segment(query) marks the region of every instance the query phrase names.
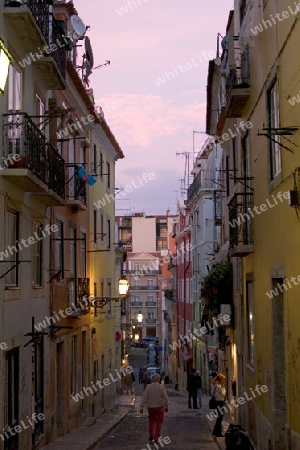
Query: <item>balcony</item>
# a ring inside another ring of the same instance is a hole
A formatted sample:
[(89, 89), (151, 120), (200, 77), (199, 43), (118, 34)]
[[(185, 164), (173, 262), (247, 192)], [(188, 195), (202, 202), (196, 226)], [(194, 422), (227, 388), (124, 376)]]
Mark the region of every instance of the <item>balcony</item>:
[(231, 118), (235, 118), (242, 117), (244, 109), (250, 96), (249, 68), (249, 49), (247, 46), (245, 50), (242, 54), (238, 55), (238, 60), (240, 60), (240, 68), (230, 69), (229, 75), (227, 79), (226, 94), (226, 117)]
[(86, 211), (86, 183), (80, 178), (79, 178), (77, 169), (75, 165), (71, 165), (68, 168), (67, 199), (67, 204), (70, 205), (80, 211)]
[(162, 273), (161, 270), (152, 270), (145, 268), (147, 269), (126, 270), (127, 275), (128, 274), (135, 274), (140, 276), (144, 276), (159, 275)]
[(136, 307), (141, 307), (143, 305), (142, 302), (131, 302), (131, 306)]
[(148, 324), (156, 324), (156, 319), (152, 318), (148, 318), (144, 321)]
[(9, 22), (11, 26), (16, 32), (22, 44), (24, 50), (28, 53), (38, 51), (38, 47), (42, 47), (49, 43), (50, 16), (49, 5), (43, 2), (35, 0), (25, 0), (21, 1), (9, 0), (5, 0), (4, 5), (5, 7), (3, 12), (4, 16)]
[(236, 193), (228, 205), (229, 213), (229, 225), (230, 230), (229, 239), (229, 257), (238, 256), (242, 257), (254, 252), (253, 240), (252, 217), (249, 211), (252, 211), (253, 195), (252, 193)]
[[(89, 298), (90, 294), (90, 278), (69, 278), (68, 280), (69, 300), (69, 304), (74, 310), (69, 316), (74, 318), (78, 318), (79, 316), (89, 314), (90, 306), (87, 299)], [(77, 292), (77, 295), (74, 294)]]
[[(33, 193), (43, 203), (47, 205), (58, 206), (65, 204), (65, 183), (64, 160), (55, 149), (52, 145), (46, 142), (46, 138), (30, 117), (25, 113), (3, 114), (3, 158), (9, 163), (9, 167), (1, 170), (0, 175), (20, 188), (24, 191)], [(17, 160), (12, 160), (12, 155), (19, 155)]]
[(33, 0), (5, 0), (5, 4), (4, 15), (12, 28), (14, 29), (22, 44), (22, 48), (26, 53), (27, 65), (32, 64), (38, 69), (47, 89), (65, 89), (67, 45), (70, 43), (62, 37), (56, 21), (53, 16), (49, 11), (49, 5), (44, 2)]
[(212, 189), (215, 190), (215, 185), (214, 181), (216, 174), (215, 176), (215, 171), (212, 170), (208, 171), (200, 170), (193, 182), (188, 189), (187, 195), (188, 201), (191, 201), (193, 197), (197, 195), (200, 191), (201, 190), (208, 190)]
[(159, 290), (159, 286), (130, 286), (130, 290)]
[(156, 307), (156, 302), (146, 302), (146, 306), (149, 307)]

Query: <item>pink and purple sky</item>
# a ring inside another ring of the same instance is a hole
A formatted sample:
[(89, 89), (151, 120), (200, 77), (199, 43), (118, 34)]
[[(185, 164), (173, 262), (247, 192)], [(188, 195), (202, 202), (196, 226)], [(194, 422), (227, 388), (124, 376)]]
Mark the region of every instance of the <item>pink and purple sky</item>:
[[(193, 131), (205, 131), (206, 91), (208, 61), (216, 56), (218, 32), (224, 37), (229, 11), (233, 6), (233, 0), (111, 0), (107, 1), (91, 0), (74, 0), (75, 7), (84, 23), (90, 27), (87, 33), (91, 41), (94, 57), (94, 67), (110, 59), (112, 65), (94, 70), (90, 78), (90, 86), (94, 91), (96, 104), (102, 106), (108, 123), (125, 154), (125, 158), (116, 162), (116, 188), (124, 187), (129, 184), (140, 187), (125, 195), (125, 190), (116, 203), (116, 215), (144, 212), (149, 215), (164, 214), (169, 210), (171, 215), (177, 213), (177, 200), (184, 185), (179, 181), (185, 177), (186, 156), (175, 153), (191, 152), (189, 169), (192, 169)], [(141, 186), (138, 180), (145, 173), (153, 172), (156, 178)], [(205, 134), (195, 133), (195, 148), (199, 149), (206, 138)]]

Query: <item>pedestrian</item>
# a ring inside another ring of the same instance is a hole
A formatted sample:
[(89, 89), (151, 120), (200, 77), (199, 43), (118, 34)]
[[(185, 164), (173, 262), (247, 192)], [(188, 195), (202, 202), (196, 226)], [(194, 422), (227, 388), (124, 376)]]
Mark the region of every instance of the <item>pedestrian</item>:
[(197, 396), (198, 406), (201, 407), (202, 407), (202, 402), (201, 398), (202, 394), (202, 378), (199, 371), (196, 371), (196, 378)]
[(129, 392), (128, 392), (130, 388), (131, 394), (133, 394), (132, 384), (133, 380), (133, 376), (132, 372), (130, 373), (126, 373), (124, 376), (124, 380), (127, 394), (127, 396)]
[(151, 376), (149, 371), (148, 371), (146, 366), (144, 366), (143, 369), (142, 384), (143, 382), (144, 388), (145, 389), (147, 385), (151, 383)]
[(197, 404), (197, 388), (196, 369), (194, 368), (192, 368), (191, 372), (188, 376), (187, 385), (187, 390), (189, 395), (188, 398), (188, 408), (190, 409), (192, 408), (191, 403), (191, 398), (193, 401), (193, 407), (194, 409), (198, 409)]
[(143, 413), (143, 409), (146, 404), (148, 409), (149, 425), (149, 442), (158, 443), (164, 418), (164, 412), (168, 412), (168, 397), (164, 385), (160, 384), (160, 375), (156, 373), (152, 375), (152, 383), (147, 385), (145, 390), (143, 394), (140, 406), (140, 413)]
[(224, 436), (222, 430), (222, 423), (224, 412), (225, 411), (221, 408), (224, 407), (224, 402), (226, 394), (225, 383), (226, 377), (221, 373), (219, 373), (213, 380), (213, 382), (212, 382), (214, 386), (213, 395), (215, 397), (216, 403), (216, 407), (218, 415), (213, 431), (213, 436), (218, 437), (222, 437)]
[(144, 369), (140, 368), (139, 373), (139, 384), (142, 384), (143, 374), (143, 370)]

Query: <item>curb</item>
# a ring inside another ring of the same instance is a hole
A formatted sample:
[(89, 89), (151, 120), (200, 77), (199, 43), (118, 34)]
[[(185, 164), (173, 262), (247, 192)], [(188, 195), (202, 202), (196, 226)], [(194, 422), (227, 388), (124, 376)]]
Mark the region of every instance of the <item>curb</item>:
[(127, 409), (121, 416), (116, 423), (112, 424), (102, 435), (97, 438), (94, 442), (84, 449), (85, 450), (91, 450), (102, 440), (120, 423), (123, 421), (127, 414), (128, 414), (129, 410)]

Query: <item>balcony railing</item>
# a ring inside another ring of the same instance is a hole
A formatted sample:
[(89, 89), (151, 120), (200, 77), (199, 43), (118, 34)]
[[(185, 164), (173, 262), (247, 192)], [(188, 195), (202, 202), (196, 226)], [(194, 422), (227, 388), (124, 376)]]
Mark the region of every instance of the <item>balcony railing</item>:
[(69, 203), (79, 207), (81, 206), (81, 209), (85, 209), (86, 201), (86, 183), (79, 177), (77, 169), (75, 165), (71, 165), (68, 169), (69, 173), (68, 188), (68, 192), (67, 199)]
[(230, 233), (229, 237), (230, 247), (229, 256), (244, 256), (253, 252), (253, 241), (252, 218), (252, 211), (253, 193), (236, 193), (228, 205), (229, 213), (229, 223)]
[(159, 286), (130, 286), (130, 290), (159, 290)]
[(146, 305), (148, 307), (156, 307), (156, 302), (148, 302), (147, 300)]
[(146, 321), (146, 323), (151, 324), (149, 323), (155, 324), (156, 323), (156, 319), (153, 318), (149, 319), (151, 318), (147, 318)]
[(56, 45), (56, 49), (52, 54), (53, 57), (59, 69), (64, 80), (65, 80), (66, 76), (66, 70), (67, 62), (66, 55), (67, 51), (66, 46), (61, 44), (66, 44), (62, 40), (61, 34), (57, 25), (57, 23), (55, 19), (54, 19), (52, 23), (52, 37), (51, 41)]
[(129, 274), (136, 274), (140, 276), (153, 275), (157, 275), (161, 274), (161, 270), (157, 270), (143, 269), (138, 269), (134, 270), (126, 270), (126, 273)]
[(200, 171), (197, 175), (193, 182), (188, 189), (188, 200), (191, 200), (197, 193), (200, 189), (201, 188), (206, 189), (213, 188), (216, 186), (214, 182), (215, 175), (215, 171), (211, 170), (207, 170), (209, 171)]
[(246, 104), (249, 98), (250, 94), (250, 87), (249, 64), (249, 49), (247, 46), (243, 53), (241, 53), (236, 57), (238, 67), (234, 69), (230, 69), (229, 76), (227, 77), (226, 96), (226, 117), (232, 118), (241, 117)]
[(136, 307), (141, 307), (142, 306), (142, 302), (140, 301), (138, 302), (131, 302), (131, 306)]
[[(24, 177), (23, 173), (17, 173), (14, 169), (23, 168), (28, 169), (40, 180), (56, 193), (63, 199), (65, 198), (65, 183), (64, 160), (55, 149), (52, 145), (47, 142), (46, 138), (40, 129), (26, 113), (22, 112), (18, 112), (10, 114), (3, 114), (3, 158), (11, 162), (9, 171), (2, 172), (4, 176), (13, 176), (17, 182), (16, 176)], [(31, 187), (24, 185), (24, 190), (28, 190), (34, 192), (37, 190), (34, 182)], [(11, 155), (19, 155), (15, 161), (11, 159)]]

